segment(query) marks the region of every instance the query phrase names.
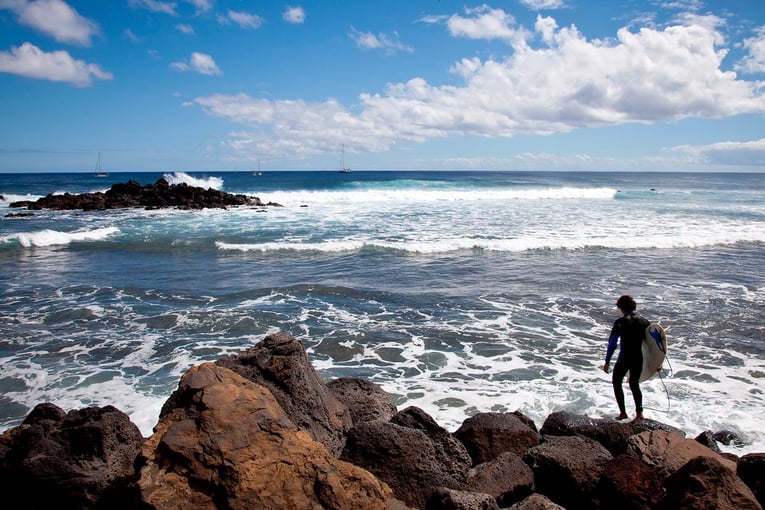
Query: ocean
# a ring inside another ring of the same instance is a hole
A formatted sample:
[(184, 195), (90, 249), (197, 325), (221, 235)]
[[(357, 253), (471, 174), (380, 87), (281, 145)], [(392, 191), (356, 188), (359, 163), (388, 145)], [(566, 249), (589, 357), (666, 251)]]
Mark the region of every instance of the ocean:
[[(323, 378), (364, 377), (384, 387), (400, 409), (418, 405), (451, 432), (476, 411), (523, 412), (541, 426), (546, 416), (557, 410), (604, 418), (618, 413), (608, 375), (601, 370), (610, 326), (619, 315), (614, 303), (620, 294), (632, 294), (642, 315), (665, 326), (669, 337), (668, 359), (662, 374), (642, 384), (646, 417), (681, 428), (692, 438), (704, 430), (737, 432), (745, 444), (726, 449), (738, 454), (765, 450), (765, 174), (727, 174), (590, 172), (265, 172), (241, 172), (112, 174), (104, 179), (91, 174), (0, 174), (0, 431), (19, 424), (37, 403), (53, 402), (66, 410), (109, 403), (126, 412), (148, 437), (161, 408), (188, 367), (245, 350), (273, 332), (286, 331), (300, 340)], [(9, 203), (54, 193), (103, 191), (116, 182), (152, 183), (164, 176), (167, 180), (251, 195), (283, 207), (249, 207), (214, 210), (35, 211), (32, 216), (12, 217)], [(628, 412), (634, 414), (630, 391), (625, 387)]]

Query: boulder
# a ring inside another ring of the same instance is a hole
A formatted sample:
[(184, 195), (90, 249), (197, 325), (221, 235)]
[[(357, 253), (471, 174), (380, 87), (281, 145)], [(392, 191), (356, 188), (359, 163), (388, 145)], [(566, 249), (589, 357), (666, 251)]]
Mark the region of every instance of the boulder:
[(308, 359), (305, 349), (299, 341), (286, 333), (277, 333), (268, 336), (262, 341), (253, 347), (236, 356), (226, 356), (215, 362), (220, 366), (230, 369), (249, 380), (268, 388), (292, 421), (298, 426), (305, 429), (318, 441), (325, 445), (330, 452), (337, 457), (342, 452), (345, 435), (352, 426), (352, 418), (349, 410), (327, 387)]
[(646, 431), (657, 430), (662, 430), (682, 432), (675, 428), (657, 421), (648, 419), (629, 422), (620, 422), (610, 418), (593, 418), (564, 411), (551, 413), (546, 419), (540, 431), (542, 435), (570, 436), (579, 435), (593, 439), (608, 449), (612, 455), (617, 456), (625, 452), (628, 445), (627, 441), (632, 435)]
[(390, 489), (365, 470), (334, 458), (325, 447), (291, 421), (269, 390), (213, 363), (206, 363), (190, 369), (182, 378), (176, 391), (164, 407), (154, 434), (144, 443), (137, 465), (140, 475), (138, 482), (142, 507), (159, 510), (184, 509), (281, 509), (285, 508), (366, 509), (402, 508), (402, 504), (394, 499)]
[(492, 495), (501, 507), (506, 507), (522, 500), (532, 493), (534, 481), (534, 474), (530, 467), (516, 454), (509, 452), (503, 452), (496, 459), (476, 466), (469, 471), (468, 478), (468, 485), (474, 491)]
[(610, 461), (601, 477), (598, 490), (602, 508), (617, 508), (621, 510), (652, 510), (664, 495), (664, 490), (661, 480), (656, 471), (637, 458), (629, 455), (623, 454)]
[(362, 378), (343, 377), (329, 381), (327, 387), (333, 395), (349, 409), (354, 424), (369, 421), (377, 420), (388, 421), (397, 413), (397, 409), (390, 397), (380, 386)]
[(494, 498), (487, 494), (483, 494), (474, 492), (460, 491), (444, 488), (438, 488), (430, 497), (424, 506), (425, 510), (500, 510)]
[(458, 460), (444, 457), (445, 448), (433, 441), (424, 430), (400, 425), (392, 422), (372, 421), (356, 424), (349, 433), (341, 459), (367, 469), (391, 487), (397, 497), (409, 505), (418, 508), (423, 508), (430, 495), (440, 487), (463, 491), (467, 489), (467, 475), (471, 462), (466, 461), (460, 466)]
[(602, 473), (613, 457), (603, 446), (591, 439), (579, 436), (544, 436), (544, 440), (540, 445), (530, 448), (524, 457), (524, 461), (531, 467), (534, 473), (534, 482), (536, 490), (569, 510), (593, 508), (596, 497), (596, 488)]
[(131, 508), (132, 486), (135, 479), (134, 462), (144, 440), (139, 430), (124, 413), (111, 406), (83, 408), (66, 413), (60, 408), (50, 403), (37, 405), (21, 425), (7, 431), (0, 436), (0, 486), (5, 502), (16, 500), (14, 508), (25, 509), (46, 508), (71, 509), (111, 508), (118, 509)]
[(511, 506), (508, 510), (566, 510), (565, 508), (553, 502), (548, 498), (541, 494), (536, 493), (531, 495), (522, 501)]
[(712, 432), (707, 430), (699, 434), (694, 440), (707, 447), (716, 453), (720, 454), (721, 452), (716, 440), (715, 440)]
[(421, 431), (429, 438), (438, 457), (441, 461), (445, 468), (458, 475), (459, 479), (465, 479), (472, 463), (471, 458), (464, 445), (445, 429), (436, 423), (434, 419), (421, 409), (411, 406), (396, 414), (391, 420), (392, 423)]
[(762, 506), (757, 501), (753, 493), (741, 479), (723, 463), (722, 457), (701, 456), (692, 459), (683, 466), (665, 481), (667, 492), (665, 497), (661, 502), (658, 508), (662, 510), (678, 509), (699, 510), (707, 509), (724, 510), (762, 510)]
[(739, 460), (737, 466), (737, 474), (747, 485), (755, 495), (761, 506), (765, 507), (765, 453), (753, 453), (742, 456)]
[(529, 426), (529, 421), (523, 419), (515, 413), (479, 413), (464, 421), (462, 425), (454, 434), (466, 447), (475, 465), (490, 461), (496, 458), (502, 453), (508, 451), (521, 456), (530, 448), (540, 443), (540, 436), (533, 426), (533, 422)]
[(671, 475), (693, 458), (701, 456), (719, 459), (722, 464), (735, 473), (736, 463), (722, 457), (705, 446), (692, 439), (685, 438), (682, 434), (675, 432), (667, 432), (662, 429), (636, 434), (628, 439), (628, 453), (638, 457), (649, 466), (655, 469), (659, 475), (663, 479)]

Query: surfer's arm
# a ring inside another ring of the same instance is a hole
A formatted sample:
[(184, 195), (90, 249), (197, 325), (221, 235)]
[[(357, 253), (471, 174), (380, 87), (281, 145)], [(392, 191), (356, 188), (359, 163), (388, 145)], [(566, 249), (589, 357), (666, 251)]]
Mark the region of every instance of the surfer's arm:
[(608, 342), (607, 351), (606, 353), (604, 370), (607, 371), (607, 367), (610, 363), (612, 357), (616, 349), (620, 335), (618, 330), (615, 325), (609, 337)]

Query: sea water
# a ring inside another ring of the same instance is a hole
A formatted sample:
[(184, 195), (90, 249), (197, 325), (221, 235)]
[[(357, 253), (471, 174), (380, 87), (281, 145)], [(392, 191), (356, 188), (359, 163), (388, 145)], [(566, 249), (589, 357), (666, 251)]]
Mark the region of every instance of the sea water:
[[(107, 179), (85, 174), (2, 174), (0, 182), (0, 431), (19, 424), (36, 403), (52, 401), (65, 409), (112, 404), (129, 414), (145, 435), (150, 435), (162, 405), (189, 366), (243, 351), (273, 332), (286, 331), (300, 340), (323, 378), (364, 377), (384, 387), (400, 408), (419, 406), (452, 432), (474, 412), (520, 410), (541, 425), (548, 414), (560, 410), (606, 418), (617, 413), (609, 376), (601, 370), (609, 329), (619, 314), (614, 304), (620, 294), (632, 294), (642, 315), (662, 323), (669, 336), (668, 360), (661, 375), (642, 384), (646, 416), (682, 428), (692, 437), (703, 431), (732, 430), (745, 440), (734, 452), (765, 451), (765, 389), (765, 174), (482, 172), (354, 172), (346, 175), (338, 172), (230, 172), (164, 175), (166, 180), (248, 194), (283, 207), (245, 207), (215, 210), (34, 211), (32, 216), (13, 217), (8, 204), (53, 193), (105, 191), (114, 182), (154, 183), (163, 173), (112, 174)], [(633, 412), (630, 391), (626, 390), (628, 412)]]

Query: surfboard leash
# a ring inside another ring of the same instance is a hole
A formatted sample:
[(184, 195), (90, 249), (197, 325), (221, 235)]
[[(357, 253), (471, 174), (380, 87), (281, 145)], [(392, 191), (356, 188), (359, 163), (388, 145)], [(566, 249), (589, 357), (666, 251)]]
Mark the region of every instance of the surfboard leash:
[[(663, 373), (662, 375), (663, 369), (660, 369), (658, 372), (659, 377), (667, 399), (667, 410), (662, 410), (644, 406), (644, 409), (648, 409), (654, 411), (668, 413), (671, 411), (671, 400), (669, 392), (664, 380)], [(671, 377), (674, 372), (668, 357), (665, 353), (665, 360), (670, 368), (669, 372)]]

